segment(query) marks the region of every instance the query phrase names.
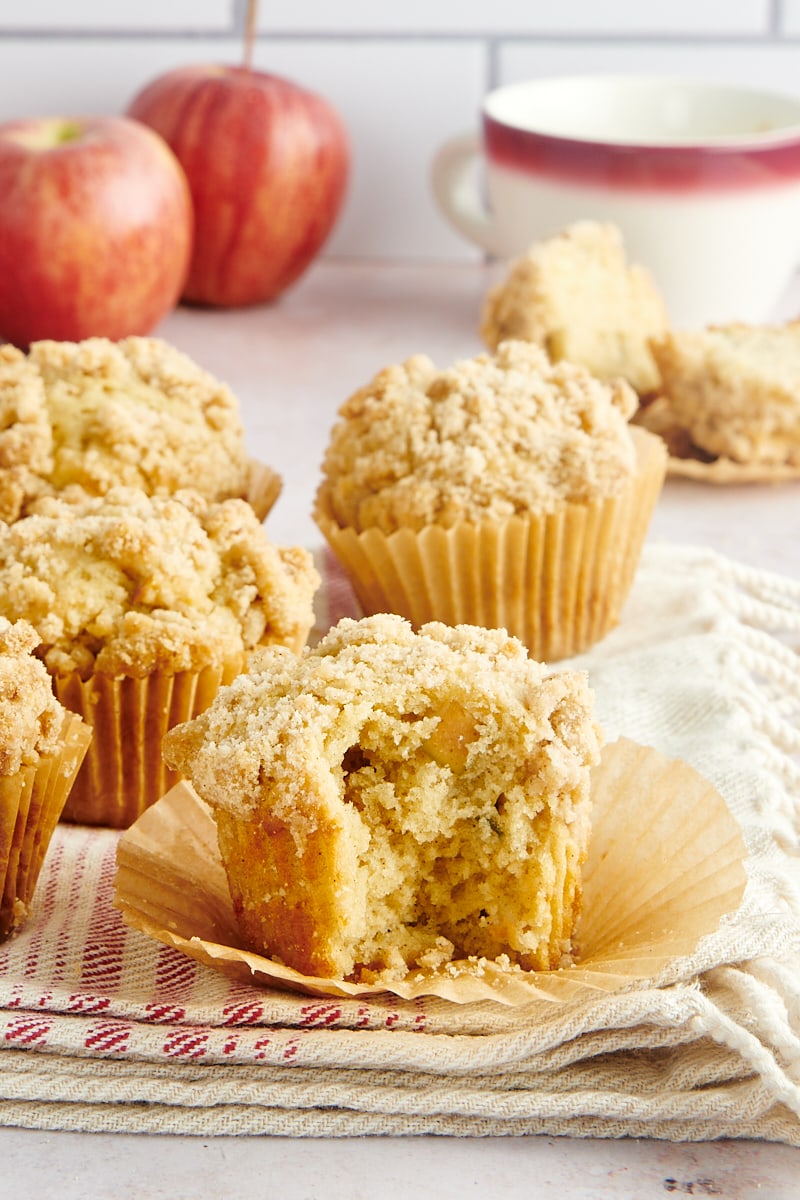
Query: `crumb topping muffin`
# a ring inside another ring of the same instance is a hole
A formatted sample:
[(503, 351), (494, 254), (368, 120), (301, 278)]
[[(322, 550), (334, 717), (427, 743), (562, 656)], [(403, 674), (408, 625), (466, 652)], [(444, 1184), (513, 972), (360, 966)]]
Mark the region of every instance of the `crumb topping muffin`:
[(39, 642), (37, 631), (24, 620), (10, 621), (0, 615), (0, 942), (19, 929), (26, 922), (47, 850), (91, 741), (91, 730), (80, 717), (69, 712), (54, 695), (52, 680), (42, 662), (34, 655)]
[(800, 320), (779, 325), (752, 326), (739, 322), (698, 331), (670, 333), (652, 341), (652, 348), (662, 376), (665, 413), (700, 451), (737, 462), (800, 466)]
[(21, 620), (11, 622), (0, 616), (0, 775), (10, 776), (56, 750), (64, 716), (64, 709), (54, 696), (50, 677), (45, 667), (33, 653), (39, 643), (38, 633), (28, 622)]
[(624, 376), (639, 394), (649, 394), (658, 388), (658, 371), (647, 339), (667, 331), (669, 324), (665, 305), (649, 273), (642, 266), (627, 263), (622, 236), (616, 225), (583, 220), (538, 243), (512, 265), (508, 277), (489, 292), (484, 305), (481, 322), (481, 336), (492, 351), (505, 339), (522, 339), (540, 345), (554, 362), (564, 359), (582, 364), (603, 380)]
[(504, 631), (429, 623), (416, 632), (399, 616), (381, 614), (358, 621), (345, 618), (299, 659), (276, 647), (258, 652), (247, 673), (234, 680), (197, 719), (169, 731), (163, 744), (166, 761), (187, 775), (214, 811), (237, 915), (250, 945), (310, 974), (368, 979), (389, 971), (396, 976), (466, 956), (501, 957), (529, 969), (561, 965), (567, 957), (580, 894), (579, 870), (590, 831), (589, 769), (598, 758), (600, 737), (584, 672), (549, 673)]
[(607, 385), (572, 363), (551, 363), (541, 348), (521, 341), (500, 344), (495, 356), (482, 355), (439, 371), (428, 357), (420, 355), (384, 370), (342, 406), (325, 455), (318, 502), (340, 525), (362, 530), (374, 526), (389, 534), (399, 528), (419, 529), (434, 523), (447, 528), (457, 522), (502, 519), (516, 513), (547, 513), (564, 504), (613, 495), (624, 487), (635, 471), (636, 457), (627, 423), (637, 404), (634, 392), (621, 378)]
[(0, 519), (10, 521), (18, 517), (27, 502), (41, 491), (41, 478), (52, 470), (52, 434), (41, 377), (26, 355), (11, 345), (2, 345), (0, 349)]
[(248, 503), (238, 499), (210, 503), (195, 493), (181, 492), (173, 497), (149, 497), (136, 488), (113, 488), (105, 496), (69, 503), (55, 496), (41, 501), (37, 512), (0, 528), (0, 613), (26, 618), (37, 630), (40, 654), (52, 675), (65, 675), (76, 670), (84, 678), (95, 671), (110, 675), (143, 676), (153, 672), (196, 671), (238, 658), (262, 641), (274, 641), (300, 648), (313, 621), (312, 598), (319, 581), (310, 556), (303, 548), (274, 548)]
[(214, 500), (246, 495), (248, 480), (248, 464), (238, 403), (232, 391), (178, 350), (160, 339), (132, 337), (116, 342), (94, 337), (79, 343), (44, 341), (31, 344), (24, 373), (29, 387), (42, 394), (52, 437), (52, 462), (36, 466), (49, 488), (63, 493), (73, 489), (100, 496), (115, 485), (136, 486), (151, 494), (169, 494), (187, 486)]

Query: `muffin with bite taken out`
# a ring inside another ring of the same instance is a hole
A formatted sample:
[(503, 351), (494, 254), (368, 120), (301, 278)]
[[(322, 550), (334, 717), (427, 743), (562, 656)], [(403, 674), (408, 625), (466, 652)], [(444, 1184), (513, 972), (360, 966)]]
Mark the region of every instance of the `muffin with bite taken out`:
[(299, 658), (276, 646), (259, 652), (244, 672), (199, 717), (168, 732), (163, 744), (169, 765), (186, 775), (212, 810), (243, 944), (310, 976), (370, 983), (402, 978), (412, 971), (453, 970), (458, 962), (491, 962), (533, 971), (568, 964), (581, 896), (581, 872), (591, 824), (590, 769), (598, 758), (601, 738), (584, 672), (550, 672), (504, 631), (430, 623), (415, 632), (407, 621), (389, 613), (358, 620), (344, 619)]

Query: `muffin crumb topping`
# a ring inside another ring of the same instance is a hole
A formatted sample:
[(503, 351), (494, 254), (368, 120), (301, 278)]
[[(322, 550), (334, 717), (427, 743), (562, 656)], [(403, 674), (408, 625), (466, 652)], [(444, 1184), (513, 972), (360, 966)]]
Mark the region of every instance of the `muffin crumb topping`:
[(0, 616), (0, 775), (14, 775), (24, 766), (37, 762), (40, 757), (56, 750), (64, 714), (64, 710), (53, 694), (52, 683), (45, 666), (33, 655), (39, 641), (35, 628), (23, 620), (11, 622)]
[(10, 521), (31, 510), (38, 495), (52, 493), (98, 496), (119, 485), (138, 487), (150, 494), (169, 494), (190, 487), (213, 501), (247, 495), (249, 468), (238, 402), (231, 390), (170, 344), (155, 338), (131, 337), (116, 343), (103, 338), (91, 338), (78, 343), (49, 341), (33, 342), (27, 355), (7, 346), (0, 348), (0, 518)]
[(637, 406), (636, 394), (622, 379), (603, 384), (584, 368), (565, 362), (552, 364), (540, 347), (519, 341), (501, 343), (495, 356), (481, 355), (440, 371), (422, 354), (384, 370), (342, 405), (325, 457), (317, 503), (343, 527), (418, 530), (427, 525), (501, 519), (519, 512), (549, 513), (565, 502), (579, 503), (620, 492), (635, 472), (636, 457), (627, 422)]
[(171, 497), (149, 497), (136, 488), (112, 488), (106, 496), (70, 502), (52, 496), (41, 501), (36, 513), (0, 528), (0, 613), (25, 617), (37, 630), (40, 655), (53, 674), (98, 672), (142, 676), (155, 671), (193, 671), (238, 660), (261, 642), (277, 642), (300, 650), (313, 622), (312, 597), (320, 581), (308, 551), (273, 547), (248, 503), (235, 499), (214, 503), (186, 490)]

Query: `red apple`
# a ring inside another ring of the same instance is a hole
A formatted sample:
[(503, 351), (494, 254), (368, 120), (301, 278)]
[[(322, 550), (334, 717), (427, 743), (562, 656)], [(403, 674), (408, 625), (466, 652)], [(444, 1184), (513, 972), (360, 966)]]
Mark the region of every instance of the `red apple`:
[(241, 306), (273, 299), (298, 278), (318, 253), (333, 227), (343, 201), (349, 169), (349, 142), (340, 118), (327, 101), (285, 79), (245, 67), (201, 65), (175, 69), (152, 81), (133, 99), (127, 113), (155, 129), (173, 149), (188, 178), (194, 204), (195, 244), (184, 300), (218, 306)]
[(192, 202), (183, 172), (167, 145), (150, 129), (125, 117), (19, 119), (0, 125), (0, 336), (21, 346), (40, 339), (77, 340), (96, 335), (114, 339), (148, 332), (178, 301), (187, 275), (192, 243)]

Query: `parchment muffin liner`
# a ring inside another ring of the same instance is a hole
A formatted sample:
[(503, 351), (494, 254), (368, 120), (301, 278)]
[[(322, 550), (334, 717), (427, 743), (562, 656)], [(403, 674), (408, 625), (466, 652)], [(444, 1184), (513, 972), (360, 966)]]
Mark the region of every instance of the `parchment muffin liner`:
[(577, 928), (575, 965), (555, 971), (527, 972), (483, 960), (458, 961), (432, 972), (414, 971), (404, 978), (363, 985), (339, 979), (312, 978), (243, 948), (217, 844), (216, 827), (210, 810), (185, 781), (179, 783), (122, 835), (118, 846), (115, 903), (127, 925), (240, 982), (317, 996), (354, 997), (388, 992), (409, 999), (430, 994), (457, 1003), (492, 1001), (515, 1006), (542, 999), (557, 1004), (599, 992), (613, 992), (655, 981), (696, 950), (740, 904), (746, 887), (745, 847), (739, 827), (716, 788), (685, 763), (669, 759), (653, 749), (622, 739), (607, 746), (592, 778), (593, 829), (583, 875), (583, 909)]
[(282, 477), (268, 466), (250, 458), (248, 462), (248, 478), (245, 498), (254, 510), (260, 521), (265, 520), (278, 498), (282, 489)]
[(92, 729), (78, 716), (69, 712), (63, 720), (58, 751), (42, 757), (38, 763), (24, 767), (13, 775), (0, 777), (0, 942), (24, 924), (51, 839), (92, 738)]
[(208, 667), (198, 672), (154, 673), (143, 678), (116, 677), (95, 673), (83, 680), (77, 672), (52, 679), (56, 696), (67, 709), (80, 715), (95, 734), (62, 813), (63, 821), (125, 829), (181, 777), (167, 768), (161, 754), (161, 742), (168, 729), (201, 713), (211, 702), (221, 686), (231, 681), (243, 666), (241, 659), (221, 666)]
[(343, 568), (364, 613), (395, 612), (409, 619), (415, 627), (433, 619), (448, 624), (466, 623), (505, 629), (525, 643), (532, 658), (551, 662), (583, 652), (605, 636), (615, 626), (632, 583), (651, 516), (663, 484), (667, 455), (660, 438), (632, 427), (638, 462), (637, 472), (621, 494), (592, 503), (564, 505), (560, 511), (545, 515), (513, 516), (501, 522), (460, 523), (448, 528), (432, 525), (418, 532), (401, 528), (388, 535), (375, 528), (361, 531), (338, 525), (324, 506), (324, 494), (319, 498), (314, 518)]
[(733, 460), (720, 457), (708, 462), (700, 458), (669, 456), (667, 472), (669, 476), (686, 478), (700, 482), (720, 485), (767, 484), (800, 480), (800, 466), (775, 464), (739, 463)]

